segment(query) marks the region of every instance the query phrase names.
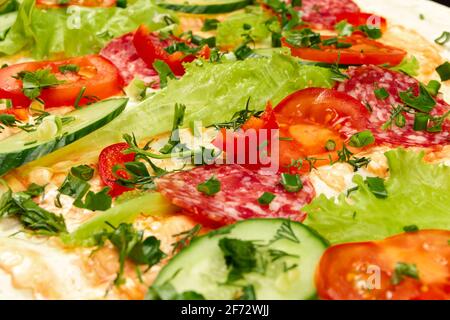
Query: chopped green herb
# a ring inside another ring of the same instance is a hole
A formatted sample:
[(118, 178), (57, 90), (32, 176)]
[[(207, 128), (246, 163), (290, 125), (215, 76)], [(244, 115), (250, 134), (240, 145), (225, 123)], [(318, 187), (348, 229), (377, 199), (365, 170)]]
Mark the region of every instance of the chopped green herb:
[(419, 86), (419, 95), (415, 96), (411, 90), (403, 91), (398, 93), (401, 100), (408, 106), (425, 113), (429, 113), (433, 109), (436, 104), (435, 100), (433, 98), (425, 87), (421, 83)]
[(249, 273), (255, 270), (257, 265), (257, 261), (256, 256), (257, 251), (255, 245), (250, 241), (246, 241), (237, 239), (227, 238), (223, 238), (219, 240), (219, 247), (223, 254), (226, 264), (229, 269), (229, 275), (228, 273), (227, 283), (231, 283), (242, 278), (245, 273)]
[(82, 99), (87, 88), (84, 85), (80, 90), (75, 100), (74, 105), (75, 109), (79, 109), (81, 107), (79, 106), (81, 99)]
[(384, 100), (389, 97), (389, 94), (385, 88), (378, 88), (374, 90), (374, 93), (377, 98), (377, 99)]
[(238, 60), (244, 60), (250, 56), (253, 52), (253, 50), (246, 44), (248, 43), (243, 43), (245, 44), (241, 44), (239, 47), (238, 46), (234, 52), (235, 55)]
[(366, 167), (368, 167), (367, 166), (371, 160), (369, 159), (371, 158), (363, 157), (359, 158), (354, 156), (353, 154), (344, 144), (342, 148), (342, 149), (337, 151), (338, 157), (338, 162), (342, 162), (350, 164), (354, 169), (355, 173), (359, 168)]
[(206, 181), (197, 185), (197, 190), (202, 193), (206, 195), (211, 196), (219, 192), (221, 188), (221, 184), (219, 180), (214, 176), (213, 176)]
[(197, 235), (200, 231), (202, 227), (199, 223), (192, 228), (192, 229), (182, 232), (178, 234), (174, 235), (174, 237), (181, 237), (179, 240), (172, 244), (173, 249), (172, 253), (175, 253), (186, 247)]
[(125, 262), (127, 258), (139, 265), (146, 265), (150, 267), (158, 263), (166, 256), (160, 249), (160, 241), (153, 236), (148, 237), (144, 239), (142, 231), (137, 231), (131, 224), (121, 223), (117, 228), (109, 224), (109, 226), (114, 229), (110, 233), (105, 231), (95, 236), (99, 246), (104, 245), (105, 240), (109, 240), (117, 249), (119, 252), (119, 259), (120, 265), (119, 270), (113, 284), (118, 286), (124, 283), (124, 279), (123, 277)]
[(34, 71), (22, 71), (17, 74), (14, 78), (21, 80), (23, 84), (22, 87), (22, 91), (26, 97), (32, 100), (40, 96), (41, 90), (47, 88), (55, 86), (62, 83), (62, 81), (59, 81), (50, 69), (41, 69)]
[(428, 127), (427, 130), (429, 132), (441, 132), (442, 130), (442, 126), (444, 122), (450, 114), (450, 111), (449, 111), (444, 114), (440, 116), (435, 117), (431, 116), (429, 118), (430, 123), (432, 123), (432, 126)]
[(447, 60), (446, 62), (442, 64), (436, 68), (436, 72), (439, 74), (441, 81), (446, 81), (450, 79), (450, 64)]
[(35, 197), (44, 194), (45, 190), (45, 185), (39, 185), (35, 183), (31, 183), (24, 192), (25, 193), (32, 197)]
[(216, 30), (218, 26), (219, 22), (219, 20), (215, 19), (205, 19), (203, 26), (201, 30), (202, 31), (207, 31)]
[(286, 191), (291, 193), (296, 192), (302, 190), (303, 186), (302, 180), (298, 174), (294, 174), (282, 173), (281, 176), (281, 180), (280, 182), (283, 186)]
[(438, 94), (441, 87), (441, 83), (439, 81), (435, 80), (430, 80), (428, 84), (427, 83), (426, 88), (428, 91), (432, 96), (436, 96)]
[(425, 18), (424, 14), (420, 13), (419, 15), (419, 19), (421, 20), (425, 20)]
[(62, 185), (58, 188), (59, 193), (69, 196), (75, 199), (80, 199), (86, 194), (90, 187), (90, 186), (86, 181), (75, 176), (71, 174), (68, 174)]
[(429, 119), (429, 114), (418, 112), (417, 111), (414, 115), (414, 119), (413, 130), (418, 131), (423, 131), (427, 130)]
[(84, 208), (92, 211), (96, 211), (98, 210), (103, 211), (107, 210), (111, 207), (112, 201), (112, 197), (108, 193), (111, 189), (110, 187), (106, 187), (97, 193), (92, 192), (94, 191), (89, 191), (86, 195), (84, 203), (82, 202), (80, 198), (77, 198), (74, 203), (75, 207)]
[(80, 166), (72, 167), (71, 170), (71, 174), (76, 177), (85, 181), (89, 181), (93, 176), (94, 172), (94, 169), (91, 167), (87, 165), (78, 165)]
[(245, 109), (235, 112), (231, 118), (231, 120), (227, 122), (219, 123), (213, 125), (211, 125), (217, 129), (225, 128), (228, 129), (232, 129), (235, 131), (238, 129), (252, 117), (254, 116), (257, 117), (262, 113), (261, 111), (251, 110), (250, 107), (250, 97), (249, 97), (246, 102)]
[(65, 64), (67, 65), (62, 65), (58, 67), (58, 70), (62, 73), (74, 72), (75, 73), (79, 71), (80, 69), (80, 67), (78, 65), (74, 64)]
[(160, 81), (160, 88), (164, 88), (167, 86), (168, 80), (169, 79), (176, 79), (176, 78), (169, 66), (163, 61), (158, 59), (153, 62), (153, 66), (154, 68), (158, 73)]
[(180, 143), (179, 131), (179, 127), (183, 125), (186, 107), (185, 105), (176, 103), (174, 107), (174, 116), (172, 125), (172, 129), (169, 140), (159, 151), (164, 154), (168, 154), (172, 152), (175, 147)]
[(435, 42), (436, 43), (440, 45), (444, 45), (448, 42), (450, 41), (450, 32), (446, 31), (444, 31), (439, 37), (434, 40)]
[(347, 20), (342, 20), (334, 26), (335, 30), (337, 31), (339, 36), (349, 36), (353, 33), (354, 29), (352, 25), (347, 22)]
[(375, 139), (371, 131), (369, 130), (365, 130), (352, 135), (349, 141), (349, 145), (353, 147), (361, 148), (369, 145), (374, 143)]
[(372, 39), (378, 39), (382, 37), (382, 34), (381, 29), (370, 26), (364, 25), (362, 25), (357, 27), (357, 29), (368, 35), (366, 36)]
[(272, 243), (277, 241), (280, 240), (287, 240), (296, 243), (300, 243), (300, 241), (294, 232), (291, 225), (291, 221), (289, 220), (284, 220), (281, 225), (280, 227), (276, 232), (273, 238), (270, 242)]
[(419, 277), (417, 267), (415, 264), (409, 264), (401, 262), (398, 262), (395, 267), (394, 272), (391, 278), (391, 282), (393, 285), (397, 285), (401, 283), (404, 279), (405, 277), (409, 277), (415, 279), (419, 279)]
[(264, 192), (258, 199), (258, 203), (262, 205), (268, 205), (274, 200), (276, 196), (272, 193), (268, 192)]
[(386, 130), (391, 128), (393, 121), (397, 127), (404, 127), (406, 123), (406, 119), (402, 113), (404, 111), (404, 107), (400, 105), (397, 107), (393, 107), (391, 114), (389, 118), (382, 126), (382, 130)]
[(336, 148), (336, 142), (333, 140), (329, 139), (329, 141), (328, 139), (325, 145), (325, 149), (328, 151), (334, 151)]
[(367, 177), (365, 181), (368, 186), (369, 190), (378, 198), (383, 199), (387, 198), (388, 194), (384, 183), (384, 179), (377, 177)]
[(403, 229), (405, 232), (415, 232), (419, 231), (419, 229), (417, 225), (407, 225), (409, 226), (404, 226)]
[(15, 127), (17, 121), (14, 115), (8, 114), (0, 114), (0, 133), (4, 128), (3, 126), (11, 127)]
[(310, 28), (306, 28), (299, 30), (294, 30), (287, 33), (286, 32), (285, 41), (294, 47), (302, 48), (309, 47), (317, 47), (321, 42), (321, 37), (319, 33), (313, 32)]
[[(55, 236), (61, 233), (67, 232), (67, 230), (64, 218), (42, 208), (32, 200), (32, 195), (26, 192), (21, 192), (13, 193), (4, 181), (0, 179), (0, 183), (7, 187), (7, 191), (2, 194), (0, 198), (0, 217), (7, 215), (10, 216), (17, 216), (21, 224), (27, 229), (39, 235)], [(38, 188), (33, 187), (34, 190), (27, 190), (28, 192), (36, 194)]]
[(299, 258), (299, 256), (298, 255), (290, 254), (284, 251), (275, 249), (269, 249), (269, 254), (271, 258), (271, 262), (274, 262), (280, 259), (288, 257), (295, 258)]

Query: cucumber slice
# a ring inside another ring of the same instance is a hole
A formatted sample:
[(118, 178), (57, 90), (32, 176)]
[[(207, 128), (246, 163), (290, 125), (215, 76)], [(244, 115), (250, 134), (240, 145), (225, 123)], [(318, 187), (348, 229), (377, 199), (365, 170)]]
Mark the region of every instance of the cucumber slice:
[(60, 130), (62, 134), (55, 137), (54, 135), (47, 138), (43, 138), (42, 130), (27, 132), (22, 131), (1, 141), (0, 142), (0, 176), (12, 169), (39, 158), (65, 146), (81, 138), (108, 123), (120, 114), (124, 109), (128, 100), (124, 98), (106, 100), (96, 103), (84, 108), (68, 113), (63, 117), (73, 117), (74, 120), (61, 127)]
[(253, 0), (167, 0), (158, 2), (159, 6), (175, 11), (193, 14), (215, 14), (226, 13), (238, 10), (243, 8), (253, 3)]
[[(314, 231), (300, 223), (294, 222), (284, 219), (249, 219), (212, 232), (193, 240), (189, 246), (185, 248), (179, 253), (161, 270), (149, 292), (148, 298), (152, 296), (151, 292), (158, 292), (158, 288), (165, 288), (169, 285), (179, 294), (192, 291), (202, 295), (205, 299), (235, 299), (239, 297), (244, 286), (253, 285), (256, 299), (278, 300), (310, 299), (316, 298), (316, 291), (314, 283), (314, 275), (316, 267), (322, 254), (328, 245), (326, 241)], [(257, 249), (258, 261), (267, 261), (266, 267), (260, 268), (264, 263), (258, 263), (258, 268), (249, 273), (244, 273), (242, 279), (226, 284), (228, 275), (230, 270), (226, 264), (223, 253), (219, 246), (219, 241), (224, 238), (253, 241)], [(277, 234), (283, 234), (287, 236), (275, 241)], [(291, 256), (282, 256), (287, 253)]]

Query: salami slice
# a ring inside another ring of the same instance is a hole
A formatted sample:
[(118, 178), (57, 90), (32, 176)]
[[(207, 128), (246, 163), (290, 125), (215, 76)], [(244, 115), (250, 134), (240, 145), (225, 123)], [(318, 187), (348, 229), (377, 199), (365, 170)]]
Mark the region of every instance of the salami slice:
[(159, 88), (159, 77), (157, 72), (151, 68), (139, 57), (133, 44), (133, 34), (129, 33), (118, 38), (114, 39), (110, 42), (101, 50), (100, 55), (112, 62), (117, 68), (126, 84), (128, 84), (136, 77), (142, 80), (147, 84), (152, 84), (152, 88)]
[[(382, 127), (391, 117), (393, 110), (393, 106), (404, 105), (398, 94), (400, 92), (412, 89), (413, 94), (417, 95), (419, 91), (419, 82), (415, 79), (407, 75), (372, 65), (357, 67), (350, 67), (347, 74), (349, 75), (350, 79), (338, 84), (335, 88), (339, 91), (345, 92), (369, 106), (372, 110), (368, 125), (378, 142), (401, 146), (418, 146), (425, 147), (442, 144), (448, 144), (450, 141), (450, 124), (447, 119), (443, 124), (442, 131), (434, 133), (423, 131), (417, 131), (413, 130), (414, 118), (414, 114), (403, 112), (406, 122), (403, 127), (399, 127), (393, 124), (388, 128), (383, 129)], [(436, 117), (441, 116), (450, 110), (450, 106), (440, 97), (437, 97), (435, 106), (430, 113), (431, 116)], [(389, 97), (383, 100), (376, 97), (374, 90), (379, 88), (383, 88), (389, 93)]]
[[(270, 218), (277, 217), (289, 218), (298, 221), (303, 221), (306, 216), (300, 209), (312, 200), (315, 195), (314, 188), (307, 178), (303, 178), (303, 189), (295, 193), (287, 193), (279, 183), (280, 175), (262, 175), (238, 165), (213, 165), (198, 167), (192, 170), (167, 175), (156, 180), (158, 190), (173, 203), (200, 220), (209, 222), (212, 226), (219, 226), (245, 219), (266, 217)], [(221, 182), (221, 188), (219, 192), (211, 196), (205, 195), (197, 190), (197, 185), (211, 178), (213, 175)], [(258, 198), (265, 192), (270, 192), (276, 196), (269, 205), (262, 205), (258, 203)]]
[(303, 14), (301, 19), (312, 24), (317, 28), (334, 29), (334, 25), (337, 23), (336, 17), (338, 14), (359, 12), (360, 10), (357, 4), (350, 0), (303, 0), (302, 5), (300, 10)]

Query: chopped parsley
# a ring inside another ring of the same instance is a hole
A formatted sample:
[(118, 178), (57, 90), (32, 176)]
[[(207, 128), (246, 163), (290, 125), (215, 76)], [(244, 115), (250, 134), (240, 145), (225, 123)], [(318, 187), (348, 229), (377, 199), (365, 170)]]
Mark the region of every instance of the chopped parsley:
[(257, 264), (257, 250), (253, 242), (230, 238), (223, 238), (219, 240), (219, 247), (223, 254), (226, 264), (229, 269), (229, 271), (227, 279), (227, 283), (231, 283), (237, 280), (242, 279), (245, 273), (249, 273), (255, 271)]
[(378, 39), (382, 37), (382, 33), (380, 29), (370, 26), (364, 25), (362, 25), (357, 27), (357, 29), (361, 31), (365, 34), (366, 34), (368, 38), (374, 39)]
[(398, 93), (399, 96), (403, 103), (410, 107), (422, 112), (428, 113), (435, 107), (436, 103), (434, 99), (427, 90), (424, 85), (420, 84), (419, 87), (419, 95), (417, 96), (414, 95), (411, 89), (404, 91)]
[(417, 268), (416, 264), (410, 264), (401, 262), (397, 262), (396, 266), (395, 267), (394, 272), (391, 278), (391, 282), (393, 285), (397, 285), (401, 283), (404, 279), (405, 277), (409, 277), (415, 279), (419, 279), (418, 271)]
[(166, 256), (160, 249), (160, 241), (153, 236), (148, 237), (144, 239), (143, 232), (135, 229), (132, 224), (122, 223), (117, 227), (115, 227), (108, 223), (108, 225), (114, 230), (110, 232), (105, 231), (95, 236), (99, 247), (103, 246), (106, 240), (109, 240), (119, 252), (119, 259), (120, 265), (119, 270), (113, 284), (118, 286), (124, 283), (126, 281), (123, 277), (126, 258), (129, 259), (138, 265), (146, 265), (150, 267), (158, 263)]
[(22, 91), (27, 98), (33, 100), (39, 97), (41, 93), (42, 89), (52, 87), (63, 83), (57, 79), (50, 69), (40, 69), (35, 71), (20, 71), (17, 75), (13, 77), (23, 82)]
[(74, 64), (65, 64), (67, 65), (62, 65), (58, 67), (58, 70), (62, 73), (64, 74), (70, 72), (76, 73), (77, 72), (81, 69), (80, 68), (78, 65)]
[(197, 190), (202, 193), (206, 195), (210, 196), (214, 195), (219, 192), (221, 188), (221, 184), (219, 180), (214, 176), (213, 176), (204, 182), (197, 185)]
[(0, 133), (4, 128), (4, 126), (9, 127), (15, 127), (17, 122), (17, 121), (14, 115), (8, 114), (0, 114)]
[(249, 284), (242, 287), (242, 293), (239, 297), (238, 300), (256, 300), (256, 295), (254, 287), (252, 284)]
[(376, 198), (383, 199), (387, 198), (388, 194), (384, 183), (384, 179), (377, 177), (367, 177), (365, 181), (365, 182), (368, 186), (368, 187), (372, 194), (374, 194)]
[(10, 189), (2, 179), (0, 183), (7, 187), (7, 191), (0, 195), (0, 217), (7, 216), (16, 216), (25, 229), (29, 230), (38, 235), (53, 236), (67, 232), (65, 221), (62, 215), (57, 215), (40, 207), (40, 206), (33, 201), (32, 196), (41, 194), (42, 188), (36, 185), (31, 185), (27, 191), (14, 193)]
[(338, 157), (338, 158), (337, 162), (341, 162), (350, 164), (353, 168), (355, 172), (360, 168), (365, 167), (369, 164), (370, 160), (370, 158), (364, 157), (358, 158), (360, 157), (355, 157), (351, 151), (344, 145), (343, 145), (342, 149), (337, 151)]

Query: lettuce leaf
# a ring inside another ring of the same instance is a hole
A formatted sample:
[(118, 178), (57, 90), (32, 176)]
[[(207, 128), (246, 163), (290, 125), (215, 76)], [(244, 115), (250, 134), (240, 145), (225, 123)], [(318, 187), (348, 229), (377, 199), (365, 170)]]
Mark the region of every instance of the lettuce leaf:
[(261, 7), (247, 7), (245, 12), (240, 12), (232, 14), (225, 19), (225, 20), (218, 24), (216, 39), (217, 39), (217, 44), (222, 47), (232, 48), (240, 45), (243, 41), (242, 33), (243, 34), (250, 32), (244, 29), (244, 24), (251, 26), (251, 30), (250, 33), (252, 38), (256, 41), (261, 41), (269, 37), (270, 33), (268, 28), (265, 24), (271, 17), (266, 13), (265, 13)]
[(111, 8), (93, 8), (73, 6), (61, 9), (36, 9), (34, 0), (24, 0), (19, 8), (17, 19), (7, 34), (4, 40), (0, 42), (0, 54), (12, 55), (24, 49), (30, 50), (34, 57), (38, 59), (50, 57), (55, 54), (62, 53), (68, 56), (73, 56), (97, 53), (111, 38), (119, 36), (135, 29), (141, 24), (146, 24), (152, 31), (167, 26), (164, 18), (169, 17), (173, 20), (177, 19), (163, 9), (159, 7), (151, 0), (129, 0), (126, 8), (115, 7)]
[(370, 191), (360, 175), (355, 175), (354, 180), (352, 180), (360, 187), (347, 198), (342, 194), (337, 198), (327, 199), (323, 194), (303, 209), (308, 215), (305, 223), (316, 230), (333, 244), (349, 242), (383, 239), (389, 236), (403, 232), (403, 226), (415, 225), (422, 229), (450, 229), (450, 167), (422, 162), (424, 154), (402, 149), (395, 149), (385, 153), (388, 160), (390, 176), (385, 184), (388, 194), (386, 199), (376, 198)]
[(33, 162), (25, 167), (25, 171), (32, 165), (47, 166), (82, 152), (100, 152), (103, 147), (121, 141), (124, 133), (134, 133), (137, 139), (154, 136), (171, 130), (175, 102), (186, 105), (186, 115), (184, 121), (186, 127), (190, 121), (201, 121), (204, 126), (229, 120), (235, 112), (244, 109), (247, 100), (250, 96), (250, 107), (254, 109), (263, 110), (268, 100), (275, 104), (292, 92), (309, 86), (322, 87), (331, 87), (333, 83), (329, 69), (312, 66), (301, 66), (296, 59), (290, 56), (275, 54), (270, 58), (255, 58), (239, 61), (220, 63), (211, 63), (204, 61), (201, 66), (195, 62), (187, 66), (187, 73), (180, 80), (169, 80), (168, 86), (133, 108), (129, 108), (107, 125), (87, 136), (39, 160)]

